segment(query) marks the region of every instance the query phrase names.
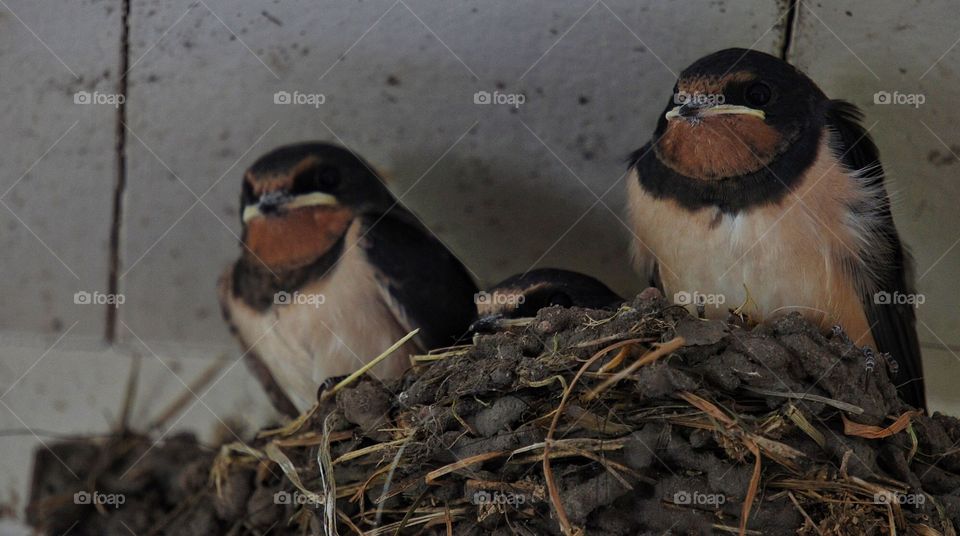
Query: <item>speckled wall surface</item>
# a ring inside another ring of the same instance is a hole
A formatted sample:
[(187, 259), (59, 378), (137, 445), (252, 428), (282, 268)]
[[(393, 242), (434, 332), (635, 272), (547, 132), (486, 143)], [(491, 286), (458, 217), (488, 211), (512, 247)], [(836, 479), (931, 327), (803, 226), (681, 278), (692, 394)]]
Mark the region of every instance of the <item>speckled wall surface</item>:
[[(483, 285), (535, 266), (567, 267), (594, 274), (625, 294), (643, 287), (630, 268), (623, 214), (624, 158), (648, 139), (680, 69), (707, 52), (735, 45), (785, 54), (833, 95), (863, 106), (896, 195), (895, 217), (917, 260), (919, 286), (927, 301), (918, 310), (933, 407), (960, 410), (954, 387), (958, 374), (960, 275), (960, 138), (957, 133), (960, 53), (954, 10), (949, 1), (800, 2), (789, 32), (786, 2), (584, 0), (558, 2), (370, 0), (360, 2), (130, 1), (127, 19), (122, 0), (59, 3), (6, 0), (0, 3), (0, 92), (6, 135), (0, 153), (0, 244), (3, 248), (0, 320), (0, 376), (20, 379), (3, 388), (0, 427), (65, 422), (62, 416), (45, 421), (48, 405), (35, 403), (41, 395), (27, 388), (35, 359), (51, 360), (62, 381), (81, 376), (91, 352), (103, 352), (105, 335), (115, 338), (116, 384), (125, 381), (128, 356), (240, 356), (219, 316), (214, 287), (219, 273), (238, 253), (240, 174), (258, 155), (279, 144), (308, 139), (336, 140), (361, 154), (388, 176), (393, 190), (460, 258)], [(111, 280), (125, 299), (109, 320), (106, 305), (75, 304), (76, 292), (108, 292)], [(116, 95), (122, 56), (128, 63), (123, 143), (118, 148)], [(874, 104), (876, 92), (924, 95), (921, 106)], [(475, 103), (478, 92), (496, 94), (519, 105)], [(309, 102), (302, 104), (275, 103), (277, 92)], [(119, 188), (117, 156), (125, 157), (125, 180)], [(115, 408), (115, 395), (86, 403)], [(94, 426), (78, 417), (69, 420), (78, 430)], [(26, 349), (13, 336), (36, 336)], [(128, 49), (120, 47), (125, 19)]]
[[(212, 0), (204, 2), (132, 2), (129, 20), (129, 79), (126, 98), (126, 183), (123, 195), (117, 287), (127, 298), (112, 329), (120, 339), (172, 340), (201, 344), (230, 343), (215, 302), (215, 278), (238, 252), (238, 194), (241, 171), (263, 152), (279, 144), (306, 139), (332, 140), (348, 145), (389, 176), (395, 192), (458, 255), (483, 285), (536, 265), (568, 267), (595, 274), (626, 294), (640, 288), (627, 261), (628, 232), (622, 223), (624, 158), (647, 139), (679, 69), (706, 51), (747, 44), (773, 53), (781, 48), (785, 30), (784, 8), (776, 3), (695, 2), (701, 16), (689, 17), (689, 8), (662, 2), (469, 3), (445, 5), (415, 1), (242, 3)], [(24, 252), (5, 288), (25, 312), (0, 312), (3, 328), (56, 334), (79, 318), (75, 334), (101, 335), (104, 312), (74, 307), (71, 288), (106, 291), (108, 235), (113, 187), (113, 106), (73, 104), (75, 86), (107, 93), (116, 91), (118, 51), (81, 61), (72, 33), (96, 42), (119, 37), (118, 3), (93, 2), (74, 15), (90, 28), (39, 26), (36, 34), (49, 33), (51, 50), (79, 75), (79, 82), (11, 13), (20, 12), (29, 26), (58, 17), (28, 3), (12, 3), (4, 22), (5, 72), (40, 72), (11, 88), (5, 105), (17, 111), (16, 128), (37, 133), (5, 149), (17, 158), (4, 160), (13, 180), (80, 116), (81, 120), (6, 199), (38, 237), (6, 212), (8, 249)], [(274, 104), (274, 94), (280, 92), (324, 95), (321, 105)], [(475, 104), (474, 95), (481, 91), (523, 96), (523, 104)], [(53, 202), (46, 194), (64, 194), (65, 182), (81, 191), (87, 206)], [(46, 103), (24, 97), (39, 84)], [(38, 242), (40, 237), (65, 261), (63, 265)], [(70, 117), (56, 121), (42, 116), (60, 110)], [(39, 308), (32, 298), (38, 292), (50, 294)], [(43, 60), (39, 70), (26, 59)], [(69, 271), (84, 271), (79, 282)], [(44, 196), (30, 196), (44, 186)]]

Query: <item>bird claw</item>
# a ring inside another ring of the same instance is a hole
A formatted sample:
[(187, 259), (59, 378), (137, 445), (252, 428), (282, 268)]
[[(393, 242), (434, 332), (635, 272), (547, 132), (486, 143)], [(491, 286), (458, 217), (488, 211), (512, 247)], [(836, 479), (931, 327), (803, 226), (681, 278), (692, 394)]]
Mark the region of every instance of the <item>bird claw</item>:
[(318, 399), (323, 392), (331, 389), (345, 379), (349, 375), (345, 375), (333, 376), (327, 378), (321, 382), (318, 391)]
[(495, 314), (484, 316), (475, 321), (469, 326), (468, 331), (475, 333), (492, 333), (499, 330), (501, 323), (505, 316), (499, 313), (498, 313)]
[(872, 372), (876, 365), (876, 356), (872, 349), (868, 347), (863, 347), (862, 352), (865, 358), (865, 367), (868, 372)]

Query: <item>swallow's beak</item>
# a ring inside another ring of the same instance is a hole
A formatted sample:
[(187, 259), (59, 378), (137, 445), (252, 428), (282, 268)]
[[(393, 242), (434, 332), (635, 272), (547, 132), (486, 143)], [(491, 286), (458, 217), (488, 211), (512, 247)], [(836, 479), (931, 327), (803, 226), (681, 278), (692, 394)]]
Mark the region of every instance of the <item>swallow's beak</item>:
[(468, 330), (473, 333), (492, 333), (498, 330), (505, 317), (501, 314), (497, 313), (480, 317), (469, 326)]
[(338, 206), (337, 198), (329, 194), (321, 192), (314, 192), (295, 196), (291, 196), (284, 191), (274, 191), (262, 195), (257, 203), (246, 206), (243, 212), (243, 220), (245, 224), (256, 218), (275, 214), (299, 208), (313, 206)]
[(746, 106), (722, 104), (715, 105), (695, 103), (686, 103), (680, 106), (677, 106), (667, 112), (665, 116), (667, 120), (681, 119), (693, 122), (698, 121), (709, 116), (738, 114), (743, 115), (749, 115), (765, 120), (765, 113), (761, 110), (754, 109)]

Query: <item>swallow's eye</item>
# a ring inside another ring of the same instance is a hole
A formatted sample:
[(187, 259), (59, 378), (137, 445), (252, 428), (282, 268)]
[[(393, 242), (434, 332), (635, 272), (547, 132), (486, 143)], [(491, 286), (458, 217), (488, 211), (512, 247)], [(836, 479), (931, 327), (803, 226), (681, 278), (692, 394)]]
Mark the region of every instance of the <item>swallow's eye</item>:
[(762, 107), (768, 104), (772, 97), (772, 90), (769, 85), (763, 82), (755, 82), (747, 86), (744, 95), (745, 100), (750, 106)]
[(295, 179), (294, 184), (293, 193), (298, 195), (307, 193), (318, 192), (332, 192), (336, 190), (340, 183), (340, 172), (336, 167), (328, 166), (322, 166), (304, 172)]
[(552, 295), (549, 300), (549, 305), (552, 306), (558, 305), (566, 308), (572, 306), (572, 300), (567, 294), (562, 292), (559, 292)]
[(337, 188), (339, 186), (341, 179), (339, 169), (331, 166), (323, 166), (318, 169), (316, 173), (316, 179), (318, 188), (323, 191), (330, 191)]

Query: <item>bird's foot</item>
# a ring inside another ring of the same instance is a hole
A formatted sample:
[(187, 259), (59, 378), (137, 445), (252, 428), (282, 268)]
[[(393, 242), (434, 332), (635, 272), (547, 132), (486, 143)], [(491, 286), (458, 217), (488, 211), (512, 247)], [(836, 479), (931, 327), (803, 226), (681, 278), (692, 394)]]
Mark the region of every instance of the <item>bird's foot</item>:
[(327, 378), (320, 383), (317, 394), (319, 400), (321, 395), (326, 391), (333, 389), (335, 386), (349, 376), (345, 374), (345, 375), (332, 376)]
[(845, 344), (853, 342), (851, 340), (842, 326), (838, 324), (836, 324), (831, 327), (830, 332), (830, 338), (837, 338), (840, 342)]
[[(876, 357), (872, 349), (865, 347), (861, 350), (864, 356), (864, 363), (865, 367), (868, 372), (872, 372), (876, 365)], [(835, 330), (838, 326), (834, 326)]]

